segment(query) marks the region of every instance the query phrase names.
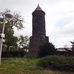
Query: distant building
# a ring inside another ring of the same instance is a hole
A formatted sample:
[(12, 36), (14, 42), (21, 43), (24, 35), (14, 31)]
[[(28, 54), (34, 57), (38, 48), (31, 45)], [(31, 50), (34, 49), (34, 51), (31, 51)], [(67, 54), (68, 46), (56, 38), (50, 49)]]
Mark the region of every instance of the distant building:
[(57, 48), (57, 51), (71, 51), (73, 49), (69, 48)]
[(57, 48), (57, 51), (66, 51), (65, 48)]
[(41, 9), (39, 5), (38, 5), (34, 12), (32, 14), (32, 36), (30, 38), (30, 47), (29, 45), (30, 49), (30, 55), (33, 56), (38, 56), (38, 52), (40, 48), (40, 46), (44, 45), (44, 44), (49, 42), (49, 40), (47, 36), (46, 35), (45, 22), (45, 12)]

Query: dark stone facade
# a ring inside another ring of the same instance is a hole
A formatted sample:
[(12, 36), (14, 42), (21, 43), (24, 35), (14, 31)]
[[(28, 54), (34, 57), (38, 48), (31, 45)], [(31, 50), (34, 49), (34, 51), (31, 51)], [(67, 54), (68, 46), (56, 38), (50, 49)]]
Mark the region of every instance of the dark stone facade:
[(40, 46), (44, 45), (44, 44), (49, 42), (49, 40), (47, 36), (46, 36), (45, 23), (45, 12), (41, 9), (39, 5), (38, 6), (32, 14), (32, 36), (30, 38), (30, 47), (29, 45), (30, 49), (30, 55), (32, 56), (36, 56), (37, 57), (38, 56), (38, 52), (40, 48)]

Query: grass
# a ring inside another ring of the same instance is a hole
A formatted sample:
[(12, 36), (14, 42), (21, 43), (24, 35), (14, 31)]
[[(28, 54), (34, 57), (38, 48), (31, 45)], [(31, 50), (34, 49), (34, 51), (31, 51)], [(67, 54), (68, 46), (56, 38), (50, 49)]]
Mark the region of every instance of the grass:
[(58, 71), (56, 70), (57, 71), (50, 70), (46, 70), (41, 68), (36, 65), (39, 59), (33, 58), (2, 58), (2, 64), (0, 66), (0, 74), (74, 74), (73, 72), (67, 72), (63, 71), (61, 72), (62, 71)]
[(33, 59), (32, 57), (32, 59), (28, 58), (3, 58), (2, 61), (2, 63), (0, 67), (2, 68), (13, 69), (13, 68), (16, 69), (23, 69), (27, 70), (36, 69), (37, 68), (36, 65), (35, 65), (38, 60), (37, 59)]

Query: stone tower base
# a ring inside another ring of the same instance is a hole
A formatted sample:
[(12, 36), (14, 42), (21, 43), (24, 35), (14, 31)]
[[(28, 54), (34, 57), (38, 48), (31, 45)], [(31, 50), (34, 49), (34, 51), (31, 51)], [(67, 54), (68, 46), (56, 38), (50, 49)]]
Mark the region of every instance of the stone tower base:
[(30, 46), (29, 44), (30, 54), (29, 52), (30, 56), (37, 57), (38, 55), (38, 51), (39, 51), (41, 46), (47, 43), (49, 43), (49, 40), (47, 36), (45, 36), (41, 38), (42, 37), (37, 37), (31, 36), (30, 39)]

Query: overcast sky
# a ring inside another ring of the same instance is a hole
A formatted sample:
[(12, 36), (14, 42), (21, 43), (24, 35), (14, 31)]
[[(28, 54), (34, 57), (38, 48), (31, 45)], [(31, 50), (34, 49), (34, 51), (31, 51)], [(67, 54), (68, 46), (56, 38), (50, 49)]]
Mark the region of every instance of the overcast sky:
[(24, 19), (24, 27), (26, 28), (22, 29), (24, 30), (18, 31), (15, 29), (15, 35), (25, 35), (23, 36), (27, 35), (31, 36), (32, 32), (32, 12), (34, 11), (38, 4), (38, 2), (40, 6), (43, 10), (44, 12), (45, 10), (46, 16), (46, 20), (45, 18), (46, 22), (46, 35), (49, 36), (49, 41), (53, 43), (56, 47), (63, 47), (67, 45), (70, 45), (70, 41), (74, 40), (74, 0), (0, 0), (0, 11), (2, 11), (6, 9), (11, 9), (9, 10), (14, 11), (20, 14)]

